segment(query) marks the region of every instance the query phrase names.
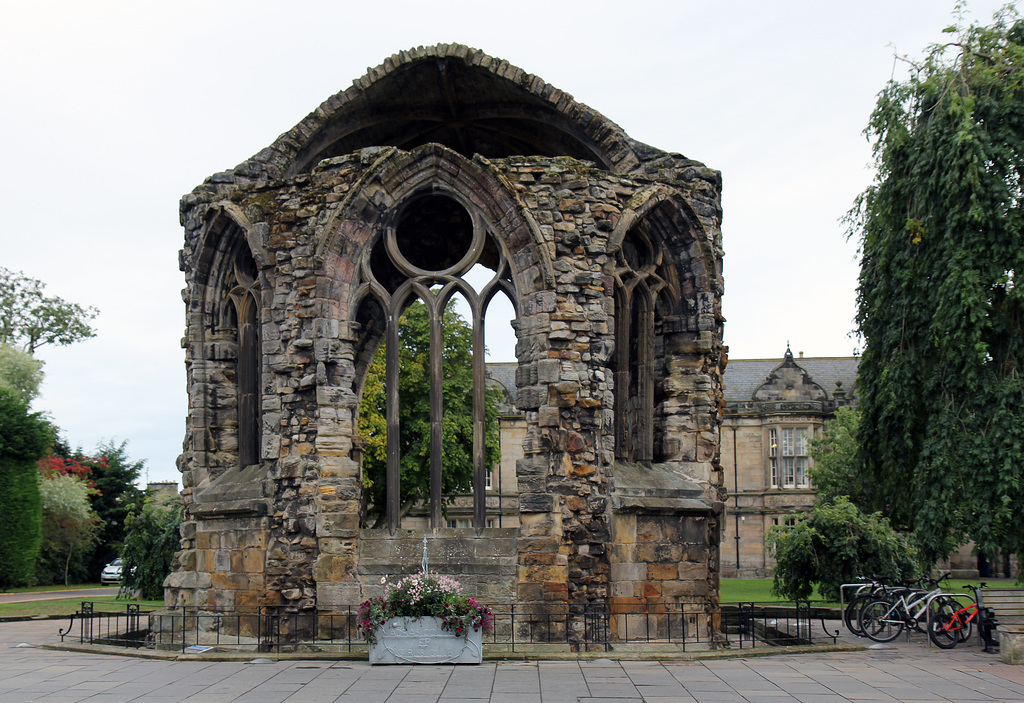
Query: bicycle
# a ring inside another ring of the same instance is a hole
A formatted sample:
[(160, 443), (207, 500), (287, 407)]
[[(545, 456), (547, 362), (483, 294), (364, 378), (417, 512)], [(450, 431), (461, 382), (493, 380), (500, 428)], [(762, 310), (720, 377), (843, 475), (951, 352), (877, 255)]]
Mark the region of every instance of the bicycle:
[(856, 586), (853, 596), (843, 609), (842, 620), (849, 631), (855, 635), (860, 637), (864, 636), (863, 630), (859, 627), (859, 615), (864, 606), (874, 600), (887, 597), (888, 593), (898, 587), (890, 586), (887, 582), (889, 578), (875, 575), (869, 579), (865, 577), (856, 577), (864, 583), (858, 584), (843, 584), (840, 588), (852, 587)]
[(993, 610), (984, 606), (981, 591), (987, 584), (983, 583), (978, 587), (970, 587), (975, 593), (975, 601), (963, 607), (952, 597), (944, 598), (932, 615), (928, 630), (930, 640), (939, 648), (950, 649), (970, 639), (975, 621), (977, 621), (980, 636), (988, 651), (991, 646), (991, 632), (996, 624)]
[(921, 632), (921, 621), (923, 617), (929, 623), (936, 598), (943, 593), (940, 582), (950, 577), (948, 572), (938, 579), (925, 579), (932, 586), (931, 590), (901, 589), (893, 594), (895, 600), (879, 599), (873, 600), (862, 609), (859, 616), (859, 625), (865, 636), (877, 642), (888, 642), (894, 640), (906, 628)]

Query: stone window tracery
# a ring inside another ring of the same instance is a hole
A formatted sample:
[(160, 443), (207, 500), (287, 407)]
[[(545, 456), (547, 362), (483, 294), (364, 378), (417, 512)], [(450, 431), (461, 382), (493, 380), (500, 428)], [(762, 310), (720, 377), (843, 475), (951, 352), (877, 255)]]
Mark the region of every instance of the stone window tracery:
[[(387, 420), (386, 521), (392, 532), (400, 526), (400, 464), (401, 458), (398, 383), (399, 373), (399, 321), (404, 310), (416, 300), (425, 305), (430, 326), (429, 359), (430, 393), (430, 478), (429, 517), (430, 527), (444, 527), (442, 483), (443, 350), (442, 323), (445, 309), (455, 297), (461, 297), (470, 311), (472, 329), (473, 413), (473, 527), (487, 526), (485, 495), (488, 474), (485, 456), (485, 354), (484, 321), (488, 305), (495, 295), (504, 293), (513, 301), (517, 300), (508, 261), (489, 226), (454, 193), (427, 192), (414, 195), (394, 208), (375, 239), (368, 244), (360, 265), (360, 286), (357, 293), (365, 328), (364, 339), (374, 334), (386, 344), (386, 412)], [(490, 269), (490, 278), (477, 288), (467, 278), (478, 280), (481, 268)], [(371, 320), (376, 309), (384, 322)]]
[(656, 440), (656, 413), (658, 381), (665, 374), (663, 352), (666, 304), (662, 296), (671, 290), (663, 269), (662, 249), (657, 246), (646, 227), (638, 225), (628, 232), (619, 250), (616, 263), (615, 314), (616, 351), (613, 359), (615, 398), (615, 453), (617, 459), (630, 462), (652, 462), (660, 459)]
[(226, 309), (229, 313), (231, 326), (235, 329), (237, 345), (236, 372), (236, 390), (239, 466), (244, 467), (261, 462), (261, 403), (260, 380), (261, 349), (259, 326), (259, 307), (257, 295), (257, 268), (251, 256), (243, 247), (238, 247), (233, 261), (232, 272), (233, 285), (228, 293)]

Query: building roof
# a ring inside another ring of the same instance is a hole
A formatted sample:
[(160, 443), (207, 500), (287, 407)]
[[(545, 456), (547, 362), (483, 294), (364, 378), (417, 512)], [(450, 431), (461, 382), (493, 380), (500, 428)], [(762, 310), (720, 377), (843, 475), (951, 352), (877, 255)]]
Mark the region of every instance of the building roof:
[[(785, 357), (773, 359), (729, 359), (724, 378), (725, 389), (724, 394), (727, 403), (751, 401), (757, 389), (767, 381), (771, 372), (783, 363)], [(857, 393), (856, 382), (859, 357), (796, 357), (792, 360), (807, 373), (826, 393), (829, 399), (833, 399), (837, 381), (841, 382), (848, 398)]]

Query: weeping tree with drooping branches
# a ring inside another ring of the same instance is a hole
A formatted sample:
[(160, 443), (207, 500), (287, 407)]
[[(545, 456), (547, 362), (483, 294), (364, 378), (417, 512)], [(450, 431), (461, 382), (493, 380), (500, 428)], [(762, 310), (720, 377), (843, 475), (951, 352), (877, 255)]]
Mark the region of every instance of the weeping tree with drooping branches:
[(1024, 523), (1017, 514), (1024, 503), (1024, 385), (1021, 378), (1024, 331), (1024, 220), (1022, 216), (1024, 177), (1024, 23), (1013, 8), (1005, 8), (987, 26), (958, 24), (945, 30), (949, 41), (930, 47), (923, 60), (912, 64), (909, 79), (889, 83), (880, 94), (866, 133), (874, 144), (876, 178), (849, 213), (850, 233), (861, 241), (857, 325), (865, 346), (859, 369), (862, 418), (858, 435), (860, 471), (873, 483), (875, 504), (899, 526), (911, 530), (926, 562), (943, 557), (954, 547), (973, 539), (981, 553), (1024, 553)]

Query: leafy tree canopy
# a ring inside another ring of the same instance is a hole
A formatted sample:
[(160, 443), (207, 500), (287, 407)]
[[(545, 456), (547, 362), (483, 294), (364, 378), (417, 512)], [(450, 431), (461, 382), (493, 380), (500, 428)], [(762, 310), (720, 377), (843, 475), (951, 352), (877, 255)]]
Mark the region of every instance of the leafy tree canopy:
[(145, 460), (132, 460), (128, 454), (126, 440), (119, 443), (110, 440), (97, 445), (97, 455), (92, 457), (76, 457), (80, 462), (89, 466), (91, 476), (97, 491), (92, 497), (92, 505), (102, 522), (99, 538), (99, 546), (92, 558), (91, 571), (98, 573), (106, 563), (118, 555), (125, 537), (126, 520), (131, 511), (140, 509), (145, 499), (145, 492), (136, 485), (145, 467)]
[(819, 499), (829, 501), (841, 496), (846, 496), (862, 510), (871, 510), (875, 496), (869, 483), (865, 482), (856, 462), (858, 445), (857, 436), (860, 420), (860, 409), (841, 406), (834, 416), (825, 423), (823, 435), (810, 441), (810, 453), (814, 464), (808, 469)]
[(88, 324), (99, 312), (94, 308), (81, 306), (54, 296), (45, 296), (43, 290), (46, 284), (0, 266), (0, 343), (20, 346), (31, 355), (40, 346), (47, 344), (66, 345), (95, 335), (95, 330)]
[(145, 460), (133, 460), (128, 456), (127, 441), (117, 443), (111, 440), (98, 444), (95, 455), (87, 455), (80, 449), (72, 449), (58, 438), (54, 443), (53, 452), (40, 461), (40, 468), (53, 472), (71, 474), (85, 479), (94, 490), (90, 495), (91, 504), (100, 519), (96, 550), (90, 556), (88, 569), (90, 574), (97, 575), (103, 566), (118, 555), (124, 539), (126, 518), (130, 512), (141, 509), (146, 494), (137, 484), (145, 467)]
[(143, 599), (156, 600), (163, 598), (163, 582), (171, 570), (173, 558), (180, 545), (180, 525), (183, 519), (183, 510), (180, 501), (162, 501), (150, 498), (141, 506), (135, 506), (126, 519), (126, 532), (121, 555), (123, 559), (123, 587), (130, 592), (139, 591)]
[(26, 402), (31, 402), (36, 396), (43, 377), (42, 367), (43, 362), (35, 358), (30, 354), (9, 344), (0, 343), (0, 387), (4, 387), (14, 391)]
[[(417, 300), (406, 309), (400, 321), (400, 366), (399, 383), (400, 405), (400, 496), (403, 514), (416, 504), (429, 499), (430, 476), (429, 321), (426, 306)], [(448, 501), (455, 495), (470, 491), (473, 483), (473, 418), (472, 329), (450, 303), (442, 316), (443, 347), (443, 468), (442, 493)], [(371, 525), (384, 517), (387, 450), (385, 347), (382, 343), (373, 359), (364, 384), (359, 417), (359, 431), (364, 443), (363, 466), (363, 486)], [(496, 415), (501, 391), (488, 388), (486, 406), (485, 456), (488, 467), (501, 460)]]
[(34, 580), (34, 569), (41, 538), (41, 502), (37, 472), (35, 462), (45, 451), (53, 436), (52, 427), (37, 413), (30, 413), (28, 403), (12, 390), (0, 387), (0, 514), (3, 518), (0, 522), (0, 588), (28, 585)]
[(864, 514), (845, 497), (839, 497), (830, 502), (818, 501), (809, 516), (797, 519), (792, 525), (773, 526), (765, 533), (766, 548), (774, 550), (777, 561), (772, 590), (778, 596), (795, 600), (809, 599), (816, 583), (820, 595), (827, 600), (839, 600), (839, 586), (863, 575), (881, 575), (896, 579), (907, 579), (917, 575), (918, 566), (907, 540), (892, 529), (888, 521), (879, 514)]
[(73, 474), (54, 471), (41, 471), (39, 484), (42, 501), (42, 542), (36, 571), (38, 580), (44, 584), (53, 583), (59, 578), (67, 586), (73, 574), (78, 580), (87, 577), (84, 560), (97, 537), (99, 526), (98, 516), (90, 505), (90, 494), (94, 492), (87, 480)]
[(10, 388), (0, 387), (0, 457), (34, 462), (45, 453), (53, 437), (53, 429), (40, 413), (31, 413), (27, 401)]
[(876, 178), (849, 213), (850, 232), (862, 242), (857, 321), (865, 345), (859, 371), (862, 415), (858, 463), (885, 501), (885, 510), (899, 526), (912, 528), (927, 562), (944, 555), (955, 545), (972, 538), (986, 555), (1000, 548), (1024, 555), (1024, 521), (1019, 519), (1019, 506), (1024, 504), (1024, 401), (1020, 350), (1024, 348), (1024, 292), (1016, 279), (1024, 274), (1024, 223), (1022, 205), (1024, 150), (1024, 24), (1013, 8), (1005, 8), (986, 26), (949, 27), (949, 42), (931, 47), (906, 81), (889, 83), (881, 93), (866, 132), (874, 144)]

